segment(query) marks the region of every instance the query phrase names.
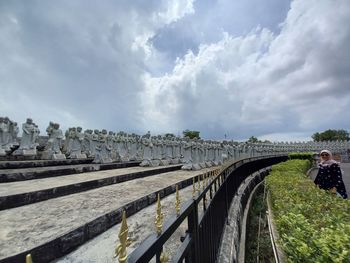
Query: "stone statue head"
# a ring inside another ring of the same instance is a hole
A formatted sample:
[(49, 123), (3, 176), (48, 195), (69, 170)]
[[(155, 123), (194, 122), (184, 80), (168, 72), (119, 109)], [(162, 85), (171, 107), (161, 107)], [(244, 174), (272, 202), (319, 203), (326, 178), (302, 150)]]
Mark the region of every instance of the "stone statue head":
[(27, 124), (33, 124), (33, 120), (31, 118), (27, 118), (26, 121)]
[(97, 129), (95, 129), (94, 132), (94, 134), (99, 134), (99, 130)]
[(82, 131), (82, 127), (77, 127), (77, 131), (80, 132)]
[(52, 123), (53, 128), (55, 129), (59, 129), (60, 125), (57, 123)]

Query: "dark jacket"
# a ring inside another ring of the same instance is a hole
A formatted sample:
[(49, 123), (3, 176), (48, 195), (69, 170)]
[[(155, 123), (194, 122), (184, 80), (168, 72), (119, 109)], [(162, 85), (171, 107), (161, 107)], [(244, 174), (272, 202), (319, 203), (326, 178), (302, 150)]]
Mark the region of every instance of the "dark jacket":
[(323, 165), (319, 164), (319, 168), (318, 173), (315, 179), (314, 183), (320, 187), (322, 189), (329, 190), (335, 186), (337, 191), (344, 199), (347, 198), (347, 195), (344, 183), (342, 179), (342, 173), (340, 167), (337, 163), (334, 163), (330, 165)]

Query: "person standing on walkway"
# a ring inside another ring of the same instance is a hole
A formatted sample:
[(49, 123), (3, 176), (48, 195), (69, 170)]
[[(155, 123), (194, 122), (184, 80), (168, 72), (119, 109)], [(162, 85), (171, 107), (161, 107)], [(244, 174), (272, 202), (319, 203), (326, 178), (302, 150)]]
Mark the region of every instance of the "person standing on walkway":
[(319, 169), (316, 177), (314, 182), (318, 187), (322, 189), (329, 190), (333, 193), (338, 194), (345, 199), (347, 198), (347, 194), (344, 183), (342, 177), (342, 173), (339, 165), (332, 157), (332, 153), (327, 150), (322, 150), (320, 153), (321, 162), (318, 165)]

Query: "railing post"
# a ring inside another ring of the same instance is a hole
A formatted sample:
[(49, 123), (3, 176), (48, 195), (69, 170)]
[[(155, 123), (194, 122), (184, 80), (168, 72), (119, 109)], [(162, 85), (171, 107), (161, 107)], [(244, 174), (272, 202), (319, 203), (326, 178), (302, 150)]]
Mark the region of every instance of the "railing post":
[(193, 208), (191, 212), (188, 217), (188, 232), (192, 240), (192, 243), (190, 253), (191, 263), (200, 263), (199, 260), (199, 251), (198, 230), (198, 205), (196, 200), (194, 200), (193, 203)]

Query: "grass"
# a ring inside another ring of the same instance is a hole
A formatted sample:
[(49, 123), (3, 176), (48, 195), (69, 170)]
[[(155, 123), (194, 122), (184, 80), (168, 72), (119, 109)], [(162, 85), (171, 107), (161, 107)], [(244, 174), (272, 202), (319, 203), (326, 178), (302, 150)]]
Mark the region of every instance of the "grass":
[[(252, 200), (252, 205), (250, 209), (248, 214), (246, 243), (245, 262), (250, 263), (263, 262), (274, 262), (274, 256), (271, 243), (267, 221), (266, 213), (267, 207), (266, 199), (264, 196), (264, 184), (261, 184), (256, 191), (253, 199)], [(260, 222), (260, 228), (259, 225), (259, 220)]]

